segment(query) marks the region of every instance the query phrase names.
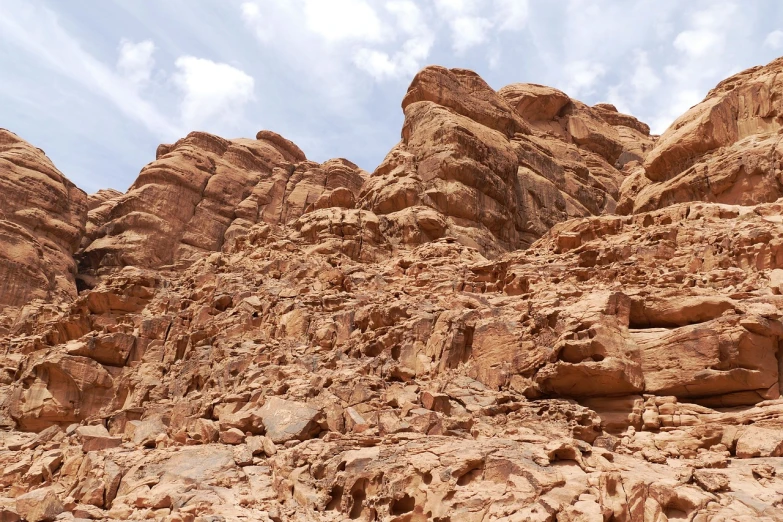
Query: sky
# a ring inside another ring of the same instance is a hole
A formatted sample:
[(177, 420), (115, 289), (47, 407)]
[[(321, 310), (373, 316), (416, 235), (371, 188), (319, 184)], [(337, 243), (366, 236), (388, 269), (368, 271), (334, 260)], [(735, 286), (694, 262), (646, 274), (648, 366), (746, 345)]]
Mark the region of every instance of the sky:
[(517, 81), (551, 85), (586, 103), (608, 102), (650, 124), (654, 133), (660, 133), (721, 80), (751, 66), (762, 65), (783, 54), (783, 3), (778, 0), (560, 0), (162, 0), (0, 0), (0, 124), (43, 150), (67, 177), (89, 193), (108, 187), (126, 191), (144, 165), (153, 160), (158, 143), (171, 143), (197, 129), (230, 138), (253, 137), (259, 129), (272, 129), (298, 144), (310, 160), (320, 161), (343, 156), (371, 173), (399, 139), (403, 116), (399, 105), (415, 73), (428, 64), (475, 69), (495, 90)]

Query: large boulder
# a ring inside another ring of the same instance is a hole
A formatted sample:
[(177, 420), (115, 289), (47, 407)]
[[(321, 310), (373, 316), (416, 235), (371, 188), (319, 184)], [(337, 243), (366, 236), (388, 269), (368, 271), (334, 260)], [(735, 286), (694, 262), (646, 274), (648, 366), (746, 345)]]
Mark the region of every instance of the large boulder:
[(266, 435), (273, 443), (284, 443), (291, 440), (305, 440), (313, 437), (321, 431), (324, 420), (323, 412), (302, 403), (271, 397), (261, 409), (260, 413), (266, 431)]
[(29, 522), (49, 522), (53, 520), (64, 511), (63, 505), (53, 488), (41, 488), (22, 495), (16, 499), (16, 507), (17, 511), (22, 518)]
[(13, 389), (10, 399), (10, 414), (22, 430), (36, 431), (55, 424), (66, 425), (73, 422), (77, 422), (97, 413), (115, 396), (114, 380), (105, 367), (87, 357), (63, 355), (58, 353), (41, 354), (29, 359), (20, 379)]

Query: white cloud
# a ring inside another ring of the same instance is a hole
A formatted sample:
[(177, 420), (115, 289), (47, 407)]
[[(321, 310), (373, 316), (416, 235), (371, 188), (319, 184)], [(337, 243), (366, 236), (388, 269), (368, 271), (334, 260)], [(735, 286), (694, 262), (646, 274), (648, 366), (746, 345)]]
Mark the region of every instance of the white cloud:
[(45, 7), (19, 4), (13, 11), (15, 16), (0, 16), (0, 35), (36, 58), (49, 69), (81, 85), (84, 89), (108, 100), (128, 119), (138, 122), (161, 141), (170, 141), (180, 137), (196, 127), (213, 132), (232, 129), (231, 124), (239, 121), (243, 105), (253, 98), (254, 81), (252, 77), (237, 69), (228, 65), (188, 56), (181, 57), (176, 62), (177, 71), (172, 79), (181, 96), (180, 115), (161, 110), (160, 99), (144, 97), (139, 88), (150, 79), (154, 65), (153, 54), (156, 48), (152, 40), (135, 43), (125, 40), (119, 43), (119, 58), (115, 69), (105, 64), (83, 49), (79, 40), (63, 28), (52, 11)]
[(254, 79), (244, 72), (225, 63), (216, 63), (210, 60), (188, 56), (177, 58), (175, 64), (177, 71), (173, 76), (174, 83), (182, 91), (181, 114), (183, 124), (187, 129), (203, 128), (208, 124), (223, 124), (236, 122), (241, 116), (241, 112), (245, 104), (254, 98)]
[(616, 106), (620, 112), (633, 113), (633, 107), (640, 107), (648, 104), (651, 97), (661, 93), (662, 80), (650, 62), (648, 52), (636, 48), (633, 52), (633, 69), (623, 76), (620, 83), (610, 86), (607, 91), (607, 100)]
[(711, 53), (719, 52), (723, 39), (722, 35), (715, 31), (703, 29), (705, 30), (692, 30), (684, 31), (678, 34), (673, 43), (675, 48), (693, 57), (701, 57)]
[(587, 60), (581, 60), (568, 63), (564, 66), (566, 86), (564, 90), (569, 96), (576, 97), (589, 95), (593, 93), (598, 82), (606, 73), (606, 69), (604, 65), (600, 63)]
[(429, 27), (425, 21), (424, 16), (420, 8), (412, 0), (394, 0), (386, 2), (385, 7), (388, 12), (395, 16), (398, 28), (403, 32), (410, 35), (421, 35), (429, 31)]
[(391, 49), (387, 50), (367, 47), (360, 48), (353, 56), (353, 62), (358, 68), (371, 76), (377, 81), (410, 77), (418, 71), (429, 54), (434, 43), (434, 38), (421, 10), (415, 3), (409, 0), (395, 0), (386, 2), (385, 8), (395, 19), (396, 28), (398, 32), (407, 36), (398, 50)]
[(119, 48), (119, 57), (116, 65), (118, 72), (132, 83), (140, 87), (146, 85), (150, 80), (155, 63), (153, 56), (155, 49), (154, 43), (150, 40), (146, 40), (136, 43), (130, 41), (126, 39), (122, 39)]
[(529, 4), (528, 0), (495, 0), (496, 19), (498, 23), (498, 29), (502, 31), (510, 31), (521, 30), (526, 26), (529, 15)]
[(775, 30), (766, 35), (764, 42), (764, 46), (776, 50), (783, 48), (783, 30)]
[(272, 33), (273, 27), (270, 22), (270, 19), (262, 13), (260, 6), (256, 3), (248, 1), (242, 3), (240, 7), (242, 17), (247, 25), (252, 28), (255, 36), (263, 42), (268, 42), (272, 40)]
[(494, 70), (500, 66), (502, 59), (502, 51), (500, 47), (496, 46), (490, 49), (487, 55), (487, 59), (490, 70)]
[(489, 20), (478, 14), (479, 4), (474, 0), (434, 0), (437, 13), (447, 21), (451, 30), (451, 36), (452, 48), (457, 54), (461, 54), (471, 48), (484, 43), (487, 39), (488, 34), (493, 25)]
[[(487, 1), (471, 0), (434, 0), (437, 14), (446, 21), (451, 31), (452, 48), (456, 54), (460, 55), (471, 49), (487, 43), (494, 32), (511, 31), (519, 31), (526, 26), (529, 15), (529, 7), (528, 0), (494, 0), (489, 6)], [(499, 66), (500, 54), (494, 51), (490, 51), (490, 67), (495, 68)]]
[(481, 15), (481, 4), (475, 0), (434, 0), (437, 13), (446, 20), (451, 30), (452, 48), (457, 54), (461, 54), (469, 49), (482, 44), (487, 41), (490, 29), (495, 25), (488, 19)]
[(387, 78), (394, 77), (398, 74), (399, 68), (393, 59), (387, 53), (380, 51), (367, 48), (362, 48), (355, 54), (354, 61), (357, 66), (378, 80), (382, 80)]
[(305, 0), (304, 9), (305, 22), (309, 29), (330, 42), (337, 42), (345, 40), (351, 40), (377, 42), (384, 39), (383, 25), (374, 9), (364, 0)]
[(413, 76), (421, 67), (422, 62), (428, 56), (432, 43), (432, 39), (426, 37), (407, 39), (400, 51), (390, 54), (385, 52), (367, 48), (358, 49), (354, 57), (354, 62), (357, 67), (370, 75), (377, 81)]
[(679, 33), (673, 43), (675, 48), (693, 58), (699, 58), (708, 55), (716, 55), (722, 51), (726, 36), (726, 28), (730, 25), (737, 10), (736, 3), (723, 1), (715, 3), (708, 8), (694, 13), (691, 18), (692, 22), (692, 28)]
[(709, 2), (708, 7), (702, 10), (695, 12), (692, 17), (692, 22), (694, 26), (699, 28), (716, 30), (725, 28), (736, 21), (735, 15), (739, 12), (736, 2), (724, 0), (720, 1)]
[(637, 101), (646, 96), (654, 93), (661, 86), (661, 80), (649, 63), (648, 53), (640, 50), (636, 50), (634, 59), (635, 67), (630, 82), (634, 89), (634, 96)]
[(0, 38), (4, 39), (12, 45), (37, 58), (39, 62), (47, 68), (78, 83), (86, 89), (108, 100), (129, 119), (139, 122), (156, 135), (163, 139), (171, 139), (180, 134), (178, 127), (170, 123), (167, 118), (160, 113), (155, 106), (139, 96), (134, 85), (118, 74), (81, 47), (80, 42), (61, 26), (55, 14), (46, 7), (10, 0), (6, 0), (7, 8), (0, 18)]
[(478, 9), (477, 0), (434, 0), (436, 8), (441, 15), (449, 19), (474, 13)]
[(492, 26), (490, 21), (481, 17), (461, 16), (451, 20), (451, 25), (453, 33), (453, 48), (458, 54), (483, 43), (487, 40), (488, 33)]

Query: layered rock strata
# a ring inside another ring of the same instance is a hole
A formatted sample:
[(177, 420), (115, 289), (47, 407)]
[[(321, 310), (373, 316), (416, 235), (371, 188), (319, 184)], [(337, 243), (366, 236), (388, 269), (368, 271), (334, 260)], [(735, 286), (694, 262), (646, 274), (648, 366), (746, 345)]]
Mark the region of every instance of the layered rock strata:
[(639, 160), (652, 143), (648, 127), (629, 116), (619, 114), (612, 106), (589, 107), (557, 90), (532, 84), (515, 84), (495, 92), (473, 71), (428, 66), (415, 77), (402, 103), (405, 116), (401, 142), (391, 151), (362, 189), (359, 205), (380, 215), (383, 229), (395, 244), (415, 244), (449, 236), (490, 256), (528, 246), (553, 225), (565, 219), (614, 212), (624, 174), (617, 170), (633, 159)]
[(87, 215), (87, 195), (61, 174), (44, 153), (7, 130), (0, 129), (0, 306), (21, 306), (35, 299), (57, 300), (76, 296), (75, 276), (76, 268), (73, 255), (84, 232)]

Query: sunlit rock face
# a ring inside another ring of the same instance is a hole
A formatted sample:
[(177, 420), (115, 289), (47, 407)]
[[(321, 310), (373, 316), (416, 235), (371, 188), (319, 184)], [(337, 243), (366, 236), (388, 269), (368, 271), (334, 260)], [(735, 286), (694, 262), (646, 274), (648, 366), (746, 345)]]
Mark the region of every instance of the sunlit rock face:
[(783, 59), (778, 59), (763, 67), (754, 67), (730, 77), (711, 90), (705, 99), (676, 120), (657, 142), (633, 177), (623, 189), (621, 210), (625, 213), (648, 211), (681, 202), (704, 201), (743, 205), (751, 205), (776, 201), (783, 193), (781, 129), (783, 129), (783, 103), (780, 96), (783, 81), (780, 77)]
[(556, 89), (534, 84), (512, 84), (496, 92), (472, 71), (429, 66), (415, 77), (403, 101), (403, 137), (371, 175), (343, 158), (314, 163), (292, 142), (269, 131), (233, 141), (197, 132), (159, 150), (126, 194), (106, 189), (88, 197), (66, 180), (39, 150), (4, 130), (0, 136), (0, 519), (363, 521), (783, 521), (783, 411), (780, 344), (783, 333), (783, 202), (780, 192), (778, 61), (725, 80), (659, 138), (645, 124), (605, 103), (589, 107)]
[(87, 215), (87, 196), (59, 172), (42, 150), (36, 148), (9, 131), (0, 128), (0, 306), (20, 306), (35, 299), (54, 300), (73, 298), (76, 294), (75, 277), (76, 268), (73, 255), (84, 232)]
[(631, 160), (639, 160), (652, 143), (647, 126), (607, 105), (591, 108), (552, 88), (529, 84), (514, 84), (495, 92), (476, 74), (468, 70), (427, 67), (415, 77), (402, 103), (405, 116), (401, 142), (392, 150), (361, 191), (360, 206), (383, 216), (382, 224), (393, 242), (410, 245), (449, 236), (492, 257), (530, 245), (553, 225), (568, 218), (613, 213), (625, 175), (620, 169)]

